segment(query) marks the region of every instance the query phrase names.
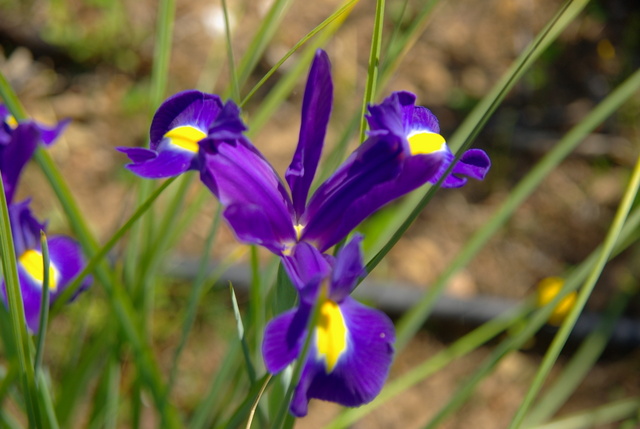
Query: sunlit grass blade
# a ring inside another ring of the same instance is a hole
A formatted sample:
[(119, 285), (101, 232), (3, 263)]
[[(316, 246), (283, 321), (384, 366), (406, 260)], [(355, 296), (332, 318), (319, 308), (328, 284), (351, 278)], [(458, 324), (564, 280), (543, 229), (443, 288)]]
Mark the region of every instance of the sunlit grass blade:
[[(354, 6), (360, 0), (348, 0), (341, 7), (306, 35), (298, 42), (272, 67), (241, 101), (240, 106), (244, 106), (262, 86), (282, 65), (290, 56), (317, 34), (336, 21), (340, 20), (329, 33), (335, 32), (340, 25), (349, 14)], [(252, 129), (255, 128), (255, 120), (252, 120)]]
[(615, 295), (607, 309), (603, 312), (601, 321), (594, 331), (590, 333), (563, 369), (562, 373), (555, 379), (553, 385), (546, 389), (544, 395), (526, 416), (523, 425), (529, 427), (541, 424), (554, 415), (576, 389), (602, 354), (616, 325), (615, 324), (626, 307), (631, 297), (638, 291), (635, 284), (625, 286)]
[(17, 264), (9, 214), (5, 194), (3, 181), (0, 179), (0, 255), (2, 262), (2, 268), (13, 336), (21, 372), (20, 376), (24, 392), (30, 427), (42, 427), (43, 423), (37, 389), (30, 345), (30, 339), (27, 333), (24, 309), (17, 268)]
[(416, 15), (412, 17), (410, 24), (400, 32), (401, 22), (399, 22), (403, 16), (408, 2), (403, 3), (403, 9), (394, 27), (394, 31), (387, 41), (388, 46), (380, 68), (380, 82), (383, 87), (395, 71), (404, 57), (405, 57), (424, 31), (433, 10), (440, 0), (430, 0), (421, 5)]
[(287, 11), (292, 4), (292, 0), (275, 0), (262, 21), (259, 28), (248, 47), (242, 58), (238, 67), (238, 83), (241, 88), (244, 85), (257, 64), (269, 43), (272, 39), (280, 25)]
[(39, 397), (40, 403), (43, 411), (44, 419), (46, 422), (46, 426), (50, 429), (59, 429), (60, 427), (58, 422), (50, 392), (51, 390), (44, 373), (41, 369), (36, 372)]
[(360, 127), (360, 142), (365, 141), (366, 123), (365, 113), (366, 115), (368, 105), (372, 103), (375, 97), (378, 78), (382, 40), (382, 35), (384, 20), (385, 4), (385, 0), (376, 0), (376, 10), (375, 14), (368, 67), (367, 77), (361, 112)]
[(233, 286), (229, 283), (229, 287), (233, 310), (236, 321), (238, 338), (241, 343), (247, 372), (250, 383), (254, 384), (256, 380), (256, 373), (251, 360), (251, 353), (247, 344), (243, 322)]
[(236, 71), (235, 61), (233, 51), (229, 20), (229, 13), (226, 0), (222, 0), (222, 7), (224, 20), (226, 51), (230, 77), (232, 99), (240, 103), (240, 94), (238, 78)]
[(597, 427), (604, 427), (607, 425), (635, 415), (640, 407), (640, 398), (635, 397), (614, 402), (583, 412), (578, 413), (546, 424), (534, 427), (537, 429), (587, 429)]
[(34, 363), (34, 371), (37, 374), (41, 367), (44, 349), (49, 312), (50, 294), (49, 283), (50, 285), (50, 260), (47, 240), (44, 231), (40, 231), (41, 237), (41, 246), (43, 262), (43, 274), (41, 306), (37, 344)]
[(526, 394), (511, 423), (510, 428), (514, 429), (519, 428), (529, 408), (547, 377), (565, 344), (567, 339), (595, 286), (613, 250), (640, 187), (640, 156), (637, 161), (630, 181), (611, 225), (602, 245), (602, 249), (596, 262), (593, 266), (590, 274), (585, 283), (579, 291), (577, 299), (555, 337), (540, 366)]
[(254, 406), (262, 395), (266, 386), (271, 380), (272, 378), (270, 374), (266, 374), (254, 383), (253, 383), (251, 388), (247, 393), (242, 403), (237, 408), (229, 420), (218, 426), (220, 428), (231, 428), (242, 427), (242, 421), (249, 421), (249, 417), (255, 409)]
[(493, 215), (466, 243), (464, 247), (443, 273), (436, 279), (427, 293), (411, 310), (404, 315), (397, 325), (397, 348), (402, 349), (425, 321), (437, 298), (447, 285), (454, 274), (467, 264), (510, 217), (520, 205), (537, 187), (558, 164), (583, 140), (585, 136), (615, 111), (640, 88), (640, 69), (620, 85), (562, 138), (535, 166), (518, 184), (511, 192), (504, 202)]

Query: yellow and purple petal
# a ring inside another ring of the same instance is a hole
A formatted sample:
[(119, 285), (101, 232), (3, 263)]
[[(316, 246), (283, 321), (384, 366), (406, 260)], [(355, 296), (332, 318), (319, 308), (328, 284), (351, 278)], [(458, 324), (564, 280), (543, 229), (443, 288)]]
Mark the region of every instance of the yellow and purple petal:
[[(415, 105), (416, 98), (414, 94), (402, 91), (394, 93), (380, 104), (369, 107), (369, 115), (367, 115), (372, 135), (391, 133), (402, 136), (405, 140), (405, 150), (410, 158), (416, 157), (439, 156), (442, 160), (439, 170), (427, 181), (435, 185), (455, 158), (444, 138), (439, 134), (440, 130), (437, 118), (430, 110), (424, 107)], [(463, 154), (454, 166), (452, 170), (442, 183), (442, 187), (459, 187), (464, 185), (469, 177), (480, 180), (484, 178), (490, 167), (490, 160), (486, 153), (479, 149), (471, 149)]]
[[(347, 296), (339, 305), (339, 315), (343, 320), (346, 342), (341, 342), (342, 331), (339, 321), (332, 321), (336, 326), (331, 333), (335, 337), (331, 339), (338, 348), (330, 352), (331, 360), (327, 359), (327, 352), (321, 353), (317, 342), (313, 343), (292, 400), (290, 410), (294, 416), (302, 417), (307, 414), (309, 400), (314, 398), (337, 403), (349, 407), (361, 406), (373, 400), (380, 392), (388, 375), (389, 369), (393, 359), (395, 334), (392, 322), (384, 313), (366, 306)], [(339, 350), (340, 344), (344, 344), (343, 348)], [(333, 317), (339, 317), (333, 311)]]
[(292, 194), (293, 206), (298, 220), (303, 213), (306, 205), (309, 190), (315, 174), (322, 150), (333, 102), (333, 86), (330, 71), (331, 66), (327, 54), (322, 50), (318, 50), (312, 63), (307, 81), (302, 108), (299, 141), (291, 163), (285, 174), (286, 179)]
[[(300, 293), (300, 300), (297, 308), (282, 314), (268, 323), (265, 331), (262, 350), (267, 370), (274, 374), (281, 371), (299, 357), (306, 337), (312, 308), (317, 304), (319, 313), (316, 323), (312, 328), (312, 336), (310, 346), (290, 408), (291, 413), (300, 417), (307, 414), (308, 401), (313, 398), (335, 402), (347, 406), (359, 406), (372, 400), (380, 391), (386, 379), (393, 357), (394, 330), (392, 322), (384, 313), (361, 304), (348, 296), (365, 272), (362, 259), (361, 236), (357, 236), (343, 247), (335, 259), (321, 254), (315, 247), (303, 242), (293, 247), (291, 256), (283, 258), (283, 263)], [(325, 293), (321, 293), (321, 288), (326, 288)]]
[(132, 162), (126, 167), (139, 176), (147, 178), (160, 178), (176, 176), (188, 170), (198, 168), (197, 157), (199, 148), (198, 142), (208, 136), (209, 130), (223, 109), (221, 99), (216, 95), (193, 90), (187, 90), (174, 95), (166, 100), (159, 108), (155, 114), (150, 129), (150, 149), (118, 147), (118, 150), (128, 155)]

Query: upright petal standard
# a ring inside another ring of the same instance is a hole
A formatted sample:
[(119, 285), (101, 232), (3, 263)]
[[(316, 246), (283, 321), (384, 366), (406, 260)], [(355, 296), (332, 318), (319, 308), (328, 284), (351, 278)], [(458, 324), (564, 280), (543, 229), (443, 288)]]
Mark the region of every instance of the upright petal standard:
[[(355, 407), (370, 402), (378, 395), (386, 379), (393, 357), (394, 330), (392, 322), (384, 313), (361, 304), (349, 296), (359, 279), (365, 275), (360, 246), (362, 236), (357, 236), (342, 248), (335, 259), (320, 253), (315, 247), (303, 242), (294, 247), (290, 256), (284, 256), (283, 262), (294, 284), (299, 289), (300, 301), (298, 307), (282, 314), (268, 323), (265, 332), (262, 350), (267, 369), (272, 373), (280, 372), (296, 359), (304, 358), (303, 368), (289, 409), (293, 415), (300, 417), (307, 415), (308, 401), (313, 398), (339, 403), (345, 406)], [(300, 356), (308, 333), (307, 329), (314, 306), (318, 307), (319, 315), (311, 330), (311, 341), (307, 356)]]

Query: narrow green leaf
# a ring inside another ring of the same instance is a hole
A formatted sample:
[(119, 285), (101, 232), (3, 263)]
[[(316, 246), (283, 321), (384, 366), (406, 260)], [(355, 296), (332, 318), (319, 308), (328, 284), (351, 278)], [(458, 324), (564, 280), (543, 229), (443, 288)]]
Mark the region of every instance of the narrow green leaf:
[(640, 398), (635, 397), (614, 402), (583, 412), (572, 415), (544, 425), (536, 426), (536, 429), (587, 429), (597, 427), (604, 427), (609, 424), (616, 422), (634, 415), (640, 407)]
[(360, 142), (365, 141), (366, 123), (365, 115), (367, 112), (367, 106), (373, 102), (375, 95), (379, 69), (383, 27), (385, 7), (385, 0), (377, 0), (373, 31), (371, 42), (370, 54), (368, 68), (366, 85), (361, 112), (360, 127)]
[(580, 384), (602, 354), (616, 325), (616, 323), (632, 297), (637, 291), (637, 285), (632, 283), (618, 292), (602, 315), (600, 323), (587, 337), (549, 389), (545, 389), (545, 394), (531, 411), (527, 415), (523, 425), (529, 427), (542, 423), (555, 414), (557, 410), (561, 407)]
[(229, 73), (230, 73), (231, 89), (232, 97), (236, 102), (240, 102), (240, 96), (238, 78), (236, 71), (235, 62), (233, 52), (232, 41), (230, 31), (229, 18), (229, 14), (226, 0), (222, 0), (222, 7), (225, 24), (225, 38), (228, 61)]
[(229, 286), (233, 309), (237, 328), (238, 338), (241, 343), (245, 361), (247, 371), (250, 382), (253, 386), (256, 380), (256, 373), (251, 360), (251, 354), (246, 340), (244, 328), (234, 289), (230, 282)]
[(34, 364), (34, 370), (37, 375), (42, 363), (47, 327), (49, 311), (50, 293), (49, 287), (50, 279), (50, 260), (47, 239), (44, 231), (41, 231), (41, 245), (43, 260), (43, 277), (41, 307), (37, 345)]
[(3, 181), (0, 179), (0, 254), (2, 262), (2, 270), (4, 277), (7, 299), (14, 341), (17, 346), (18, 358), (21, 371), (20, 377), (22, 382), (29, 420), (29, 427), (42, 427), (42, 418), (39, 403), (29, 339), (26, 328), (26, 322), (17, 269), (17, 263)]
[[(242, 100), (240, 104), (242, 108), (262, 86), (281, 66), (285, 61), (303, 45), (313, 37), (335, 21), (339, 19), (340, 24), (348, 15), (359, 0), (348, 0), (341, 7), (305, 36), (298, 42), (276, 63), (248, 93)], [(252, 129), (255, 128), (255, 120), (252, 120)], [(339, 23), (331, 32), (332, 33), (339, 27)]]

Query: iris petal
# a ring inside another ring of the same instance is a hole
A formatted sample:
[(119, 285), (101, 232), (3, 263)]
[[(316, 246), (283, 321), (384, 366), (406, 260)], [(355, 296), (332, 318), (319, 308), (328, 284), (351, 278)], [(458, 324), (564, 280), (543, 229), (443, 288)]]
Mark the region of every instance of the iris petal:
[[(151, 151), (143, 152), (138, 148), (122, 148), (116, 148), (122, 152), (127, 154), (134, 162), (125, 166), (132, 172), (142, 177), (153, 179), (171, 177), (184, 173), (194, 166), (195, 154), (187, 150), (182, 150), (178, 148), (162, 150), (158, 152)], [(134, 161), (142, 159), (147, 156), (147, 159), (142, 161)]]
[(398, 197), (397, 195), (378, 193), (378, 186), (394, 180), (400, 172), (402, 159), (402, 151), (401, 140), (397, 137), (389, 134), (382, 136), (372, 136), (355, 151), (351, 155), (332, 176), (319, 187), (312, 197), (301, 221), (306, 225), (302, 233), (301, 239), (313, 243), (320, 251), (324, 251), (341, 240), (368, 216), (385, 204)]
[[(279, 178), (269, 163), (249, 143), (238, 140), (229, 142), (206, 139), (201, 144), (201, 178), (203, 182), (228, 210), (224, 214), (230, 221), (237, 217), (236, 225), (242, 225), (245, 232), (252, 235), (251, 220), (248, 216), (252, 213), (259, 215), (258, 227), (253, 231), (254, 239), (267, 243), (272, 243), (274, 239), (279, 241), (278, 247), (282, 249), (288, 244), (296, 243), (296, 235), (293, 225), (293, 211), (290, 200)], [(236, 234), (240, 237), (240, 233), (236, 229)]]
[(315, 174), (320, 157), (332, 107), (333, 97), (333, 86), (330, 73), (330, 63), (326, 52), (318, 49), (311, 67), (307, 81), (302, 108), (300, 132), (298, 146), (285, 176), (292, 192), (293, 204), (297, 219), (301, 216), (304, 211), (309, 190)]
[(9, 204), (12, 200), (21, 174), (25, 166), (32, 156), (35, 151), (40, 140), (40, 133), (35, 123), (29, 122), (20, 124), (11, 132), (7, 145), (0, 145), (0, 166), (6, 199)]
[(310, 358), (306, 363), (298, 385), (295, 390), (290, 409), (293, 415), (301, 417), (307, 414), (307, 402), (313, 398), (335, 402), (345, 406), (354, 407), (368, 403), (376, 397), (382, 388), (387, 376), (393, 357), (393, 345), (395, 335), (392, 323), (384, 313), (361, 304), (348, 296), (340, 305), (340, 311), (344, 318), (349, 335), (349, 343), (347, 349), (330, 373), (326, 372), (324, 362)]
[(312, 307), (303, 303), (296, 309), (288, 311), (278, 316), (270, 321), (265, 328), (262, 349), (265, 365), (268, 371), (272, 373), (276, 373), (281, 371), (298, 357), (301, 351), (304, 341), (304, 336)]

